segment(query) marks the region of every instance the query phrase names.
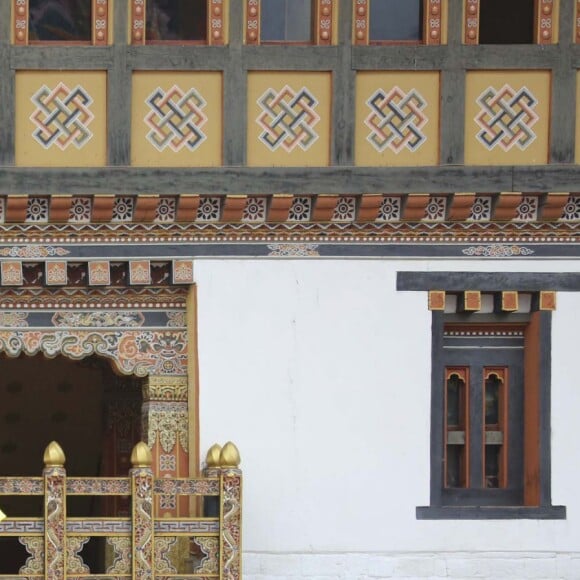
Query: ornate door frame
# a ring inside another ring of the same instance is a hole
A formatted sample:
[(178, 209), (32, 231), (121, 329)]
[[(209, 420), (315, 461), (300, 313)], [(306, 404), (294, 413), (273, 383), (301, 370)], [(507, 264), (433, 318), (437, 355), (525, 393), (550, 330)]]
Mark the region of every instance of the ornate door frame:
[[(189, 406), (187, 309), (194, 291), (186, 286), (168, 286), (161, 288), (68, 288), (56, 289), (0, 288), (0, 351), (10, 357), (42, 354), (50, 359), (61, 355), (76, 361), (94, 355), (109, 359), (118, 374), (144, 377), (142, 416), (142, 435), (152, 451), (154, 471), (157, 477), (187, 477), (190, 473), (190, 418), (193, 410)], [(188, 499), (179, 500), (174, 496), (161, 496), (158, 507), (158, 515), (187, 515)], [(193, 449), (192, 458), (197, 465), (197, 452)]]

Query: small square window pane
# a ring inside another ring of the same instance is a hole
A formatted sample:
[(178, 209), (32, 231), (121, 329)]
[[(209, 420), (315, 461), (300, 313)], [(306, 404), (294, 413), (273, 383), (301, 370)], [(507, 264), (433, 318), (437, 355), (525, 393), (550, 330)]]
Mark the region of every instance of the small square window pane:
[(480, 0), (479, 44), (530, 44), (534, 42), (534, 13), (535, 5), (534, 0), (497, 0)]
[(29, 40), (52, 42), (90, 42), (92, 37), (92, 23), (91, 0), (29, 0)]
[(312, 42), (312, 0), (261, 0), (261, 25), (260, 36), (262, 41), (298, 42)]
[(369, 35), (370, 41), (418, 41), (422, 40), (423, 20), (423, 0), (370, 0), (370, 31)]
[(147, 41), (203, 41), (207, 39), (207, 0), (147, 0), (147, 8), (146, 37)]

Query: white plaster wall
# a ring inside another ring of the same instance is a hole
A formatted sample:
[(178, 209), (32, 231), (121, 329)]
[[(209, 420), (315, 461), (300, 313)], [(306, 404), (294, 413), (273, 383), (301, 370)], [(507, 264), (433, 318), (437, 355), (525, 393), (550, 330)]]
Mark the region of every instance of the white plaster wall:
[[(195, 262), (198, 288), (201, 443), (202, 454), (214, 442), (236, 441), (242, 454), (244, 477), (244, 545), (246, 578), (348, 578), (397, 577), (580, 578), (580, 560), (571, 559), (580, 548), (580, 455), (578, 451), (580, 398), (577, 315), (580, 310), (580, 294), (559, 293), (553, 321), (552, 426), (552, 503), (567, 505), (567, 521), (420, 521), (415, 519), (415, 507), (429, 503), (430, 316), (423, 292), (396, 292), (396, 271), (411, 270), (546, 271), (578, 271), (579, 265), (571, 261), (474, 261), (318, 260), (202, 260)], [(502, 569), (505, 559), (515, 562), (517, 572)]]

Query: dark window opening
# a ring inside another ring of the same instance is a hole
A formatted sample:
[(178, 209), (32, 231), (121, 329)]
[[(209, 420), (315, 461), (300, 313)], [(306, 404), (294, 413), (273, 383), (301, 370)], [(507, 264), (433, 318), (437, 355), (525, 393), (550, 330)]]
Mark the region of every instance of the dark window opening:
[(308, 43), (313, 41), (313, 11), (312, 0), (261, 0), (261, 23), (260, 38), (262, 42), (297, 42)]
[(369, 25), (369, 42), (400, 41), (421, 41), (423, 37), (423, 0), (370, 0)]
[(479, 32), (479, 44), (532, 44), (534, 40), (534, 0), (481, 0), (480, 7)]
[(146, 42), (174, 42), (178, 41), (197, 42), (207, 41), (207, 0), (148, 0), (146, 7)]
[(29, 0), (29, 40), (45, 42), (90, 42), (92, 37), (92, 17), (91, 0)]

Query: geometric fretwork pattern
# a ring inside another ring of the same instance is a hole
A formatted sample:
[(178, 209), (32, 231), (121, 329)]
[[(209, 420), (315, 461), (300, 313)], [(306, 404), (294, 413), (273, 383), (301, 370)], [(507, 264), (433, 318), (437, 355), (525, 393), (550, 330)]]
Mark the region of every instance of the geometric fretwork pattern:
[(256, 120), (262, 131), (259, 137), (262, 143), (274, 152), (280, 147), (290, 154), (297, 146), (305, 151), (309, 149), (319, 137), (314, 127), (321, 120), (315, 109), (319, 102), (304, 86), (297, 92), (287, 85), (278, 92), (270, 88), (257, 101), (262, 111)]
[(208, 119), (202, 109), (208, 104), (195, 89), (191, 88), (186, 92), (175, 84), (166, 92), (159, 87), (147, 97), (146, 102), (150, 109), (144, 120), (150, 130), (147, 136), (148, 141), (160, 152), (168, 148), (176, 153), (185, 147), (192, 152), (207, 139), (206, 134), (202, 130)]
[(93, 99), (80, 84), (71, 90), (61, 81), (53, 90), (44, 85), (31, 97), (31, 101), (37, 107), (29, 118), (37, 128), (33, 131), (33, 136), (38, 143), (46, 149), (54, 145), (64, 151), (72, 144), (79, 150), (91, 139), (93, 134), (88, 127), (95, 117), (90, 109)]
[(413, 89), (406, 93), (396, 85), (387, 93), (382, 88), (375, 91), (366, 103), (371, 112), (365, 120), (365, 124), (371, 131), (367, 137), (368, 142), (379, 152), (383, 152), (387, 147), (397, 154), (406, 148), (413, 153), (428, 139), (422, 130), (428, 122), (428, 118), (423, 111), (428, 104), (418, 91)]
[(480, 129), (476, 136), (479, 142), (489, 150), (499, 147), (506, 152), (516, 146), (521, 150), (525, 150), (536, 138), (536, 135), (532, 128), (540, 118), (534, 110), (538, 103), (537, 99), (528, 88), (524, 86), (517, 91), (507, 84), (497, 90), (490, 86), (480, 94), (476, 101), (481, 108), (474, 120)]

